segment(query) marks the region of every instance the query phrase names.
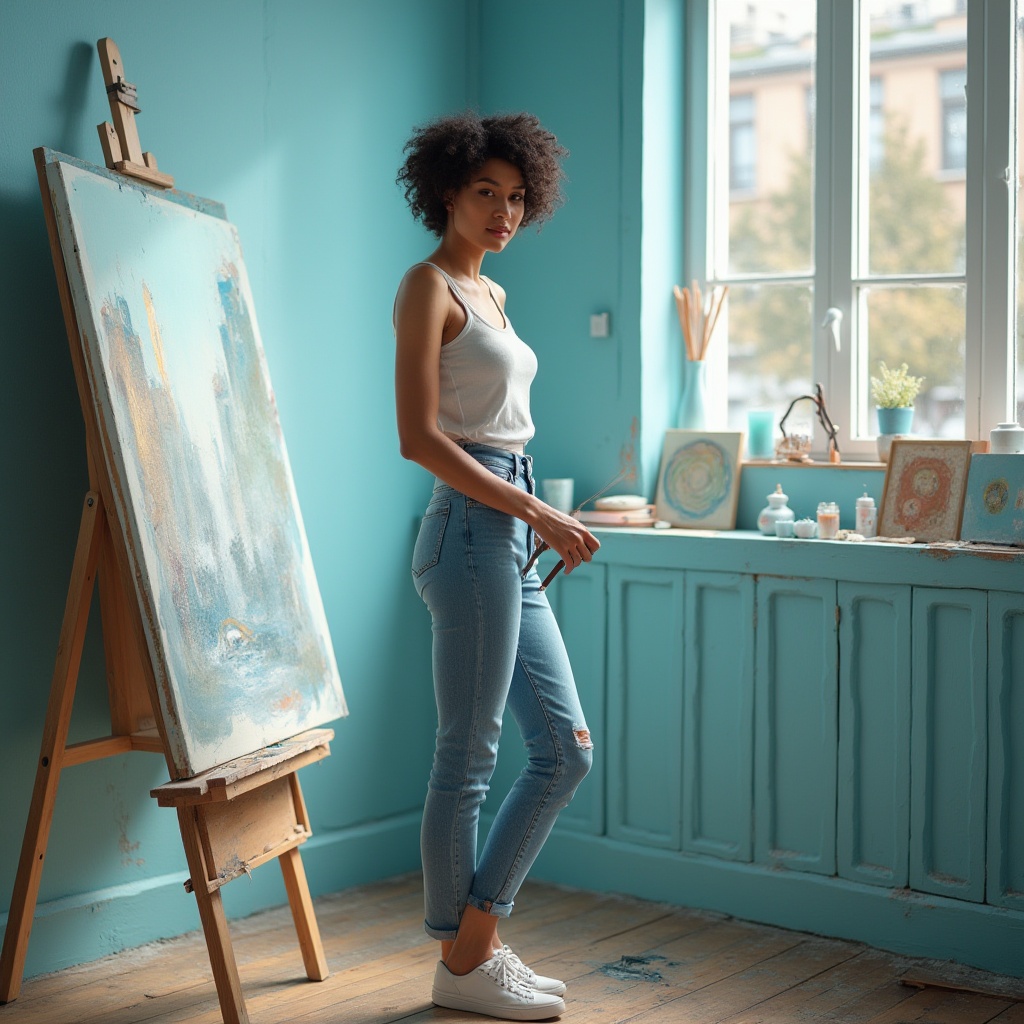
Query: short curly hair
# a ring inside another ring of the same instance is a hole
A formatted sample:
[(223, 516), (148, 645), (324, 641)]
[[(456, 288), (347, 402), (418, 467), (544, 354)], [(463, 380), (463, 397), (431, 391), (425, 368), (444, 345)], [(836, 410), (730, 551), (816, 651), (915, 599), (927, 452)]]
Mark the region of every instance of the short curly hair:
[(438, 237), (443, 236), (447, 223), (446, 200), (470, 182), (471, 174), (491, 158), (503, 159), (518, 168), (523, 175), (525, 188), (523, 226), (544, 223), (562, 202), (561, 183), (564, 177), (560, 161), (569, 154), (553, 134), (543, 128), (538, 118), (525, 112), (482, 117), (470, 111), (440, 118), (416, 128), (403, 150), (408, 154), (397, 176), (413, 215)]

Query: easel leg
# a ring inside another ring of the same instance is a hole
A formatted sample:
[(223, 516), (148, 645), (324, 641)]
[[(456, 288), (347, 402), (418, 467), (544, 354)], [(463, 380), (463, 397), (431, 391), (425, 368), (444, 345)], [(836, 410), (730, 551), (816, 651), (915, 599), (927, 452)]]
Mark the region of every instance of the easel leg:
[(205, 860), (203, 856), (195, 807), (185, 806), (178, 809), (179, 824), (196, 899), (205, 936), (224, 1024), (250, 1024), (241, 989), (240, 980), (220, 891), (208, 892)]
[(314, 981), (323, 981), (329, 973), (299, 848), (296, 847), (283, 853), (278, 859), (282, 872), (307, 977)]
[(0, 960), (0, 1003), (17, 999), (20, 989), (62, 764), (99, 555), (104, 519), (99, 495), (89, 491), (85, 500), (49, 699), (40, 755), (14, 890)]

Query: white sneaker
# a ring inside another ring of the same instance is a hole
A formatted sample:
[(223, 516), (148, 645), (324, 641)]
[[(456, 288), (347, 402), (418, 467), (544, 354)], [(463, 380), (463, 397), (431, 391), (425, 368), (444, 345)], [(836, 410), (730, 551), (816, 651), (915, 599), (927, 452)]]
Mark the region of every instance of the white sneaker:
[(527, 966), (511, 949), (508, 945), (504, 945), (503, 949), (509, 960), (519, 971), (528, 985), (536, 991), (547, 994), (561, 996), (566, 992), (566, 984), (561, 980), (537, 974), (534, 970)]
[(435, 1004), (448, 1008), (473, 1012), (506, 1020), (525, 1021), (541, 1020), (557, 1016), (564, 1012), (565, 1004), (561, 997), (536, 991), (526, 983), (520, 968), (504, 949), (496, 952), (493, 957), (465, 976), (453, 975), (442, 961), (437, 964), (431, 997)]

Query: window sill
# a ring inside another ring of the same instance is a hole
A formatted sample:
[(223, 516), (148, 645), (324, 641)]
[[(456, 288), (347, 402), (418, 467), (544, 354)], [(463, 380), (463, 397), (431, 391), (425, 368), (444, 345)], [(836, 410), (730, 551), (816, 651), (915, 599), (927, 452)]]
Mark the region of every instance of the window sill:
[(825, 459), (803, 462), (775, 459), (746, 459), (741, 461), (743, 466), (762, 467), (774, 467), (786, 469), (802, 469), (855, 470), (886, 470), (886, 464), (878, 461), (846, 461), (839, 463), (831, 463)]

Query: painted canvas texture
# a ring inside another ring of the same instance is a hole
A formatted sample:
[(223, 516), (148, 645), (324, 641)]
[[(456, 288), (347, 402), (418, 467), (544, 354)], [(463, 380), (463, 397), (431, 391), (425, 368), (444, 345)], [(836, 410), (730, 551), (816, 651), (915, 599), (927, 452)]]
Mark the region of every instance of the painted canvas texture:
[(735, 526), (740, 478), (739, 458), (743, 437), (742, 432), (711, 432), (696, 430), (671, 429), (666, 431), (656, 496), (656, 515), (674, 525), (687, 528), (732, 530)]
[(961, 540), (1024, 546), (1024, 454), (986, 454), (973, 455), (970, 465), (961, 531)]
[(88, 382), (103, 439), (104, 453), (146, 629), (164, 727), (176, 777), (187, 777), (348, 713), (302, 521), (236, 230), (211, 203), (178, 193), (160, 193), (98, 168), (51, 155), (47, 175), (78, 321)]
[(892, 442), (879, 514), (878, 536), (910, 537), (923, 542), (958, 540), (965, 497), (971, 442), (950, 440), (897, 440)]

